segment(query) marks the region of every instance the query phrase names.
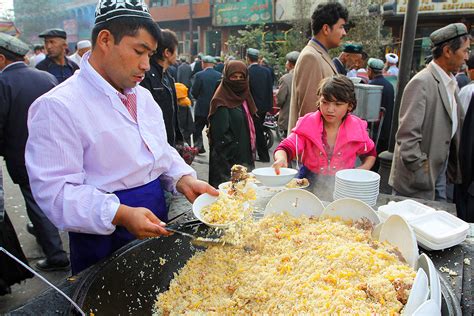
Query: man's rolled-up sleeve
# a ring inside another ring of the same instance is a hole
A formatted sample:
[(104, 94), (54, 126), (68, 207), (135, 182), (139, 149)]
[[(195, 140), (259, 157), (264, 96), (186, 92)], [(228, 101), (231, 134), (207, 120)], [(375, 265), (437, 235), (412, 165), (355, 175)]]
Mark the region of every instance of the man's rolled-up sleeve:
[(84, 170), (83, 153), (83, 145), (77, 128), (74, 123), (73, 116), (63, 104), (51, 97), (44, 97), (37, 100), (30, 108), (28, 118), (29, 137), (26, 146), (25, 158), (32, 191), (36, 201), (45, 214), (58, 229), (67, 231), (106, 235), (111, 233), (116, 229), (112, 222), (120, 204), (117, 196), (102, 191), (93, 186), (85, 184), (86, 174)]

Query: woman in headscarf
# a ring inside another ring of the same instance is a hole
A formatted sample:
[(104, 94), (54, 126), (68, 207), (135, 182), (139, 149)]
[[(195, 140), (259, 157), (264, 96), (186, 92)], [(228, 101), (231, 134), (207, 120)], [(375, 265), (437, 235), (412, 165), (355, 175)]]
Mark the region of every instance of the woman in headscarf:
[(210, 152), (209, 175), (209, 183), (215, 187), (222, 183), (230, 180), (230, 173), (231, 167), (235, 164), (239, 164), (245, 166), (250, 170), (254, 169), (255, 153), (255, 131), (252, 117), (254, 116), (257, 110), (253, 99), (250, 92), (247, 66), (241, 61), (233, 60), (227, 62), (224, 69), (224, 75), (222, 81), (218, 87), (210, 104), (209, 119), (210, 124), (209, 131)]

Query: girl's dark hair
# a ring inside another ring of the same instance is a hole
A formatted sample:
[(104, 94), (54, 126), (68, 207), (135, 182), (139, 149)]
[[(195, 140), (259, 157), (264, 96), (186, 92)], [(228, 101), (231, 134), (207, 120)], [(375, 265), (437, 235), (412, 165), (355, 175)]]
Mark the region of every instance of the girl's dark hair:
[(350, 79), (343, 75), (338, 74), (327, 78), (323, 79), (320, 83), (317, 93), (318, 96), (323, 96), (327, 101), (332, 102), (340, 101), (349, 103), (352, 107), (351, 112), (355, 110), (357, 103), (355, 92), (355, 87), (353, 83)]
[(325, 23), (332, 29), (339, 19), (342, 19), (348, 22), (349, 14), (347, 8), (342, 5), (338, 2), (330, 2), (328, 3), (322, 3), (317, 6), (312, 15), (311, 20), (311, 25), (313, 36), (317, 35), (321, 30)]
[(156, 57), (161, 60), (165, 59), (164, 58), (164, 52), (167, 48), (172, 54), (177, 48), (178, 44), (178, 40), (175, 32), (174, 32), (169, 29), (162, 29), (161, 32), (161, 38), (158, 42), (158, 47), (154, 55)]
[(144, 29), (159, 43), (161, 36), (161, 32), (159, 27), (154, 21), (150, 19), (131, 17), (126, 18), (118, 18), (107, 21), (94, 26), (91, 37), (92, 45), (94, 47), (96, 43), (98, 35), (102, 30), (109, 30), (113, 36), (115, 41), (115, 45), (118, 45), (124, 36), (136, 36), (140, 29)]

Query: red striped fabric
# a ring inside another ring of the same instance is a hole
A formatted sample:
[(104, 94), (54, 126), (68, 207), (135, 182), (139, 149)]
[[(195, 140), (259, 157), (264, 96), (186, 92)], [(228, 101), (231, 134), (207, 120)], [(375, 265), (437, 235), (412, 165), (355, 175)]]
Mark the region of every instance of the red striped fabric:
[(132, 93), (127, 94), (125, 95), (118, 93), (119, 96), (121, 100), (127, 109), (131, 116), (134, 121), (137, 122), (137, 101), (136, 94)]

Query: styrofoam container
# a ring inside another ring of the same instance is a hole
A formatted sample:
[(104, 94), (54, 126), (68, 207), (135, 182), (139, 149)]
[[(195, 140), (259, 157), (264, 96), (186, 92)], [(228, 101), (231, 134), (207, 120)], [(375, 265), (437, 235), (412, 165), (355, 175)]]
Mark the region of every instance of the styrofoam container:
[(436, 211), (412, 221), (411, 225), (417, 234), (434, 243), (437, 244), (445, 243), (461, 237), (466, 238), (469, 228), (469, 224), (458, 218), (444, 211)]
[(378, 209), (379, 215), (383, 222), (385, 220), (390, 216), (395, 214), (401, 216), (409, 223), (414, 220), (431, 212), (435, 212), (435, 209), (428, 206), (422, 204), (413, 200), (407, 200), (396, 202), (390, 202), (386, 205), (380, 206)]

